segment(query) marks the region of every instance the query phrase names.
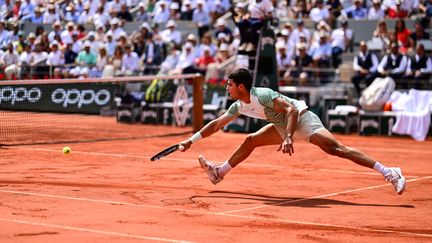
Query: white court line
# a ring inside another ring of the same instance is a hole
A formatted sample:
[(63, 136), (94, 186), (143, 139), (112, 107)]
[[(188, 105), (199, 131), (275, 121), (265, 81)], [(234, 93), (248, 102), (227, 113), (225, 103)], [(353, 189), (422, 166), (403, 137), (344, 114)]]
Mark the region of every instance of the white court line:
[[(147, 156), (131, 155), (121, 154), (107, 153), (95, 152), (77, 151), (73, 151), (73, 153), (80, 154), (85, 154), (103, 156), (108, 156), (124, 158), (132, 158), (145, 159), (149, 159), (153, 156)], [(40, 151), (51, 152), (60, 153), (61, 151), (57, 149), (56, 150), (52, 149), (39, 148), (21, 147), (19, 148), (13, 148), (20, 150)], [(168, 161), (172, 161), (191, 162), (196, 163), (198, 166), (198, 159), (182, 159), (169, 157), (165, 157), (161, 160)], [(283, 167), (281, 166), (267, 164), (247, 163), (243, 164), (246, 166), (261, 167)]]
[[(318, 169), (318, 171), (323, 171), (335, 173), (339, 173), (356, 174), (369, 175), (378, 176), (382, 177), (383, 176), (379, 173), (375, 172), (367, 172), (353, 171), (343, 170), (325, 169)], [(418, 176), (411, 176), (403, 175), (407, 178), (418, 178)]]
[[(6, 193), (37, 196), (52, 198), (71, 200), (83, 201), (99, 203), (104, 203), (117, 205), (121, 205), (150, 208), (166, 210), (171, 210), (181, 212), (185, 212), (217, 216), (224, 216), (245, 219), (249, 219), (265, 221), (269, 221), (292, 224), (315, 226), (321, 226), (342, 229), (364, 231), (382, 233), (389, 233), (432, 238), (432, 234), (424, 234), (402, 231), (387, 230), (358, 227), (330, 224), (319, 223), (300, 221), (280, 219), (251, 216), (232, 214), (235, 211), (214, 212), (191, 210), (149, 205), (138, 204), (123, 202), (94, 199), (82, 198), (36, 193), (5, 190), (0, 190), (0, 192)], [(327, 197), (334, 195), (339, 195), (356, 191), (367, 190), (380, 187), (388, 186), (388, 184), (356, 189), (318, 196), (297, 200), (288, 201), (281, 203), (277, 203), (264, 206), (276, 206), (280, 204), (286, 204), (291, 202), (295, 202)], [(422, 178), (407, 180), (407, 182), (413, 182), (432, 178), (432, 176), (422, 177)], [(247, 208), (244, 210), (234, 210), (237, 212), (255, 209), (264, 207), (254, 207), (252, 208)]]
[(61, 225), (51, 224), (36, 222), (21, 220), (12, 219), (0, 218), (0, 221), (11, 223), (23, 224), (39, 226), (59, 229), (76, 231), (101, 234), (116, 236), (146, 240), (150, 240), (166, 242), (174, 242), (178, 243), (183, 242), (191, 242), (189, 241), (185, 241), (169, 239), (156, 237), (152, 237), (122, 233), (115, 232), (111, 231), (98, 230), (86, 228), (77, 227)]
[[(268, 207), (273, 206), (275, 206), (287, 204), (314, 199), (330, 197), (348, 193), (361, 191), (379, 188), (388, 186), (392, 186), (391, 185), (390, 183), (380, 185), (367, 187), (355, 189), (339, 192), (321, 195), (316, 196), (312, 197), (293, 200), (288, 200), (276, 203), (272, 203), (270, 204), (253, 207), (246, 208), (235, 210), (220, 212), (221, 214), (230, 213), (244, 212), (245, 211), (254, 210)], [(432, 176), (428, 176), (426, 177), (411, 179), (406, 181), (407, 183), (432, 178)]]

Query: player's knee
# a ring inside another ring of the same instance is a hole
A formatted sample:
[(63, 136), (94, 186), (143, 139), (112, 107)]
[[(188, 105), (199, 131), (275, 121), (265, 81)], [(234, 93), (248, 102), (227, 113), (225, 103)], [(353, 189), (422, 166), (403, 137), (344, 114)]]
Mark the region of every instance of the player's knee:
[(329, 154), (342, 157), (349, 152), (348, 148), (343, 145), (339, 144), (335, 144), (331, 146), (330, 147), (328, 151)]
[(248, 134), (250, 135), (247, 135), (243, 143), (243, 146), (251, 148), (255, 147), (254, 142), (255, 140), (253, 134)]

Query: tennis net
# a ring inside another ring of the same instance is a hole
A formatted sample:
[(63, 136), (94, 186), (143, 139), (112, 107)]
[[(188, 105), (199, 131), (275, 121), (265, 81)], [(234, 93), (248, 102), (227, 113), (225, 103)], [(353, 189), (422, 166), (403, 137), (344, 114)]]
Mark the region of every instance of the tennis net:
[[(198, 130), (203, 126), (203, 110), (202, 75), (189, 74), (191, 75), (126, 77), (104, 78), (70, 79), (36, 80), (4, 81), (0, 83), (0, 146), (58, 143), (64, 143), (130, 139), (165, 136), (187, 133)], [(164, 114), (168, 113), (170, 120), (169, 124), (159, 111), (163, 106)], [(148, 119), (149, 112), (154, 120)], [(172, 126), (160, 126), (167, 123)]]

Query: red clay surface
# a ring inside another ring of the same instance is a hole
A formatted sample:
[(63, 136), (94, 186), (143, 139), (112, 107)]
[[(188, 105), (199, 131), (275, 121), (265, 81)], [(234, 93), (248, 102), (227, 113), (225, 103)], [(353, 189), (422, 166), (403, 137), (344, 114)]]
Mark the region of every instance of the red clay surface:
[[(0, 242), (140, 242), (145, 241), (244, 242), (432, 242), (432, 225), (430, 219), (432, 212), (432, 159), (432, 141), (416, 142), (409, 138), (365, 137), (354, 135), (336, 135), (343, 143), (361, 149), (388, 166), (400, 166), (408, 180), (407, 191), (401, 196), (375, 171), (355, 165), (349, 161), (327, 155), (314, 146), (303, 142), (294, 143), (295, 153), (292, 157), (276, 152), (277, 146), (259, 148), (249, 158), (228, 174), (222, 182), (216, 186), (212, 185), (197, 162), (197, 156), (203, 153), (209, 160), (223, 162), (245, 138), (245, 134), (221, 132), (196, 144), (186, 153), (177, 152), (157, 162), (150, 162), (149, 158), (162, 149), (189, 136), (160, 137), (114, 141), (68, 144), (17, 146), (0, 149), (0, 229)], [(132, 125), (127, 129), (147, 129), (153, 133), (185, 131), (190, 128), (177, 129), (170, 127)], [(63, 146), (69, 146), (73, 149), (71, 155), (62, 155)]]

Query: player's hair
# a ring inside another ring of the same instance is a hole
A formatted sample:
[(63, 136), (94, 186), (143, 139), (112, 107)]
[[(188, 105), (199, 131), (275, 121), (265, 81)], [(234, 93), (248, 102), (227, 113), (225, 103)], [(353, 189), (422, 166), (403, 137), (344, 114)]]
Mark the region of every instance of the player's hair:
[(228, 76), (228, 78), (232, 80), (237, 86), (241, 84), (243, 84), (248, 91), (250, 91), (252, 87), (253, 78), (252, 75), (248, 69), (242, 68), (238, 68), (231, 72)]

